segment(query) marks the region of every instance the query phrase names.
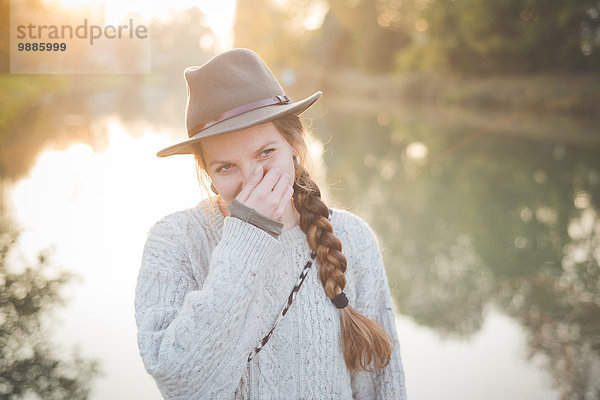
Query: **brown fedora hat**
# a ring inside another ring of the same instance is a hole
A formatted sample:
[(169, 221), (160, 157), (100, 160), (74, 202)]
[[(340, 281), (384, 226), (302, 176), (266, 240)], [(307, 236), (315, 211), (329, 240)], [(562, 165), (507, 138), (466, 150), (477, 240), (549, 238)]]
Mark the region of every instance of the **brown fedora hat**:
[(286, 96), (280, 84), (266, 65), (256, 53), (247, 49), (233, 49), (216, 56), (203, 65), (185, 68), (184, 74), (187, 90), (186, 123), (189, 139), (160, 150), (156, 156), (163, 157), (176, 154), (192, 154), (193, 144), (204, 138), (238, 130), (270, 121), (287, 114), (300, 114), (313, 104), (321, 95), (320, 91), (301, 101), (293, 102)]

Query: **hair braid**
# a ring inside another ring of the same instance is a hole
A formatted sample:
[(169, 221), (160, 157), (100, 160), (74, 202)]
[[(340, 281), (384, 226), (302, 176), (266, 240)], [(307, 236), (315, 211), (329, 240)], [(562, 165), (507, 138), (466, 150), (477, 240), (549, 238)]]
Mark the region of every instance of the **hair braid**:
[[(300, 227), (307, 235), (308, 243), (312, 250), (316, 252), (320, 268), (320, 279), (328, 297), (332, 299), (342, 292), (346, 283), (345, 274), (347, 263), (346, 259), (342, 252), (342, 246), (340, 240), (334, 235), (332, 226), (328, 218), (329, 209), (321, 199), (321, 193), (316, 183), (312, 180), (305, 168), (298, 164), (294, 186), (294, 204), (300, 215)], [(372, 361), (376, 368), (384, 368), (389, 362), (391, 354), (391, 348), (387, 333), (381, 326), (364, 316), (348, 305), (340, 310), (341, 322), (341, 339), (343, 355), (347, 366), (350, 370), (357, 371), (362, 370), (371, 371), (368, 366)]]

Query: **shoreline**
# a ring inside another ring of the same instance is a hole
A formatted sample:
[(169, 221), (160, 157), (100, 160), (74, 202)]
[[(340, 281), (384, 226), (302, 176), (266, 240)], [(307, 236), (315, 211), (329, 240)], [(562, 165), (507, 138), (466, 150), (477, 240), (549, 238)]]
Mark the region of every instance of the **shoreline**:
[(406, 103), (460, 108), (517, 112), (521, 110), (527, 110), (542, 114), (558, 114), (568, 116), (600, 119), (600, 75), (588, 74), (575, 75), (571, 74), (559, 74), (513, 75), (482, 77), (473, 76), (469, 77), (431, 73), (412, 73), (377, 75), (371, 75), (356, 71), (346, 70), (332, 74), (321, 71), (314, 74), (311, 79), (315, 82), (314, 87), (319, 87), (330, 97), (353, 98), (358, 101), (391, 102), (398, 104)]

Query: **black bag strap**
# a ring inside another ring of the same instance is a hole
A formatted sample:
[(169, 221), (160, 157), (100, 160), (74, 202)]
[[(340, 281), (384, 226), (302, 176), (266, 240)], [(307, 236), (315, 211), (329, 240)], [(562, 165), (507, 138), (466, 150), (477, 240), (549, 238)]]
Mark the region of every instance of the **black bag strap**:
[(273, 327), (248, 356), (248, 362), (250, 362), (255, 355), (264, 347), (272, 335), (275, 329), (281, 321), (286, 314), (294, 300), (311, 267), (315, 257), (316, 257), (316, 253), (313, 251), (311, 254), (311, 259), (307, 262), (298, 278), (294, 287), (291, 292), (285, 305), (276, 320)]
[[(310, 256), (311, 258), (305, 265), (302, 271), (297, 280), (295, 285), (290, 294), (286, 303), (281, 312), (277, 318), (272, 328), (267, 334), (251, 352), (248, 357), (248, 362), (250, 362), (254, 357), (266, 344), (272, 335), (275, 329), (279, 324), (289, 309), (308, 273), (316, 256), (316, 252), (312, 251)], [(332, 214), (332, 210), (330, 208), (328, 219), (331, 219)]]

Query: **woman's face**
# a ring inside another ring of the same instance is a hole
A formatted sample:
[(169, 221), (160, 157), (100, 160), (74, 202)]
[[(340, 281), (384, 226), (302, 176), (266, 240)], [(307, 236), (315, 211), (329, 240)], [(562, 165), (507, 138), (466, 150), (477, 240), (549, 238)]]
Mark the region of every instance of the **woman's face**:
[(282, 171), (288, 173), (290, 177), (294, 178), (294, 163), (293, 158), (295, 152), (272, 122), (254, 126), (241, 130), (202, 139), (202, 151), (207, 170), (214, 186), (227, 204), (231, 203), (259, 165), (263, 165), (263, 174), (267, 173), (271, 168), (278, 168)]

